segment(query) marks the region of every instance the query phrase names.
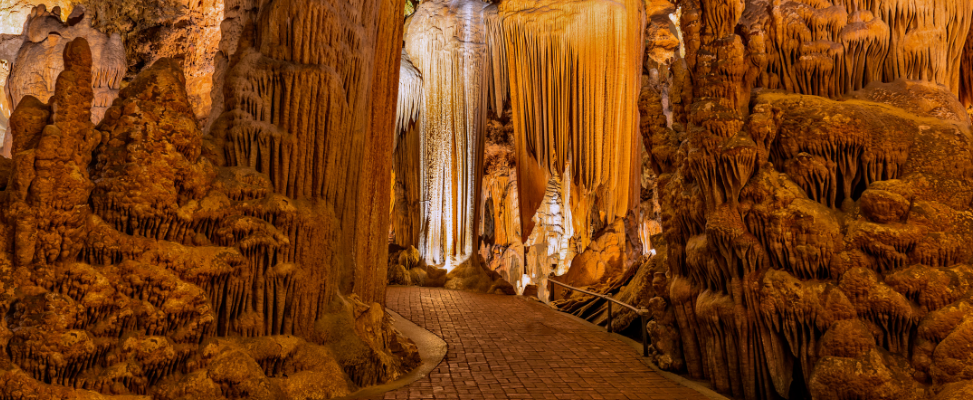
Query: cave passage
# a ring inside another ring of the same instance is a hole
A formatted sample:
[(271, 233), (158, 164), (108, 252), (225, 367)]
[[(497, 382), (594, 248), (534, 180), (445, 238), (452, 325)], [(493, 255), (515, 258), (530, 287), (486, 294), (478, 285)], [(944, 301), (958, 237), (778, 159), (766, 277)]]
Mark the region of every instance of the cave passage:
[(795, 400), (956, 400), (973, 398), (973, 105), (973, 1), (908, 0), (0, 0), (0, 399), (144, 400), (339, 399), (366, 393), (383, 398), (581, 398)]

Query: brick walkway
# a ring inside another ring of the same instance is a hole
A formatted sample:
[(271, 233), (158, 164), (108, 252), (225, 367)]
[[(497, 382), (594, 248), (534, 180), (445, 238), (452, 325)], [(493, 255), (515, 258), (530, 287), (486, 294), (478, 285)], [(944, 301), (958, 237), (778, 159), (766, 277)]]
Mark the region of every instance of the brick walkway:
[(639, 399), (677, 400), (706, 399), (697, 392), (668, 380), (641, 363), (638, 353), (630, 346), (599, 329), (552, 310), (541, 304), (512, 296), (488, 295), (434, 288), (388, 287), (387, 306), (422, 327), (443, 338), (448, 344), (448, 353), (442, 363), (428, 376), (408, 386), (385, 394), (384, 399)]

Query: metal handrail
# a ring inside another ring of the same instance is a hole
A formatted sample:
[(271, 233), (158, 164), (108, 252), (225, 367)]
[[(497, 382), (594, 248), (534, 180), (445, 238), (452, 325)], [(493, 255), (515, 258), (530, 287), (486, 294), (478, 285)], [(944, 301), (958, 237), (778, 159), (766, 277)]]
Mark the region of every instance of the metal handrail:
[(643, 353), (643, 357), (648, 357), (648, 342), (649, 340), (647, 330), (647, 317), (649, 310), (642, 308), (638, 308), (605, 295), (573, 287), (569, 285), (550, 279), (547, 280), (550, 282), (556, 284), (570, 290), (576, 291), (608, 300), (607, 306), (608, 318), (606, 329), (609, 333), (613, 333), (612, 322), (613, 318), (612, 307), (612, 303), (625, 307), (633, 311), (639, 315), (641, 322), (641, 328)]

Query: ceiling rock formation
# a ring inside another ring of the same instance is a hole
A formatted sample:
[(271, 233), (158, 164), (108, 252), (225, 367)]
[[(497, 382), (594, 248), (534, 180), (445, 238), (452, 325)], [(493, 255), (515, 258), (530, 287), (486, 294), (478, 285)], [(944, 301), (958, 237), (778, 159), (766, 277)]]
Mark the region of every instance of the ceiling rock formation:
[[(125, 87), (97, 127), (91, 122), (98, 75), (95, 53), (83, 38), (64, 43), (63, 66), (49, 104), (25, 95), (11, 117), (13, 159), (4, 169), (6, 187), (0, 194), (0, 314), (0, 392), (31, 398), (95, 398), (142, 395), (157, 399), (236, 399), (325, 398), (348, 395), (359, 387), (394, 380), (418, 363), (415, 346), (395, 333), (383, 309), (388, 225), (389, 170), (400, 50), (402, 4), (366, 0), (353, 4), (328, 0), (303, 1), (271, 0), (257, 5), (257, 13), (227, 72), (226, 107), (214, 125), (213, 136), (203, 136), (186, 89), (187, 80), (176, 60), (160, 59)], [(319, 36), (301, 36), (304, 27), (314, 27)], [(313, 111), (295, 113), (301, 106)]]
[(494, 73), (491, 55), (491, 41), (497, 15), (496, 6), (476, 0), (429, 0), (421, 3), (410, 17), (405, 38), (405, 50), (423, 78), (420, 106), (419, 133), (419, 198), (422, 224), (418, 247), (428, 265), (446, 265), (447, 270), (475, 255), (480, 197), (485, 129)]
[[(543, 206), (552, 182), (559, 182), (564, 219), (570, 225), (563, 228), (565, 252), (561, 252), (558, 265), (570, 265), (570, 253), (580, 253), (586, 249), (593, 235), (638, 205), (640, 160), (637, 143), (637, 100), (642, 57), (644, 10), (640, 1), (611, 2), (592, 0), (564, 2), (508, 0), (499, 5), (514, 124), (520, 209), (523, 233), (532, 244), (548, 240), (532, 239), (536, 215)], [(536, 265), (532, 269), (550, 273), (550, 265)]]
[(667, 108), (673, 111), (671, 123), (657, 117), (641, 129), (659, 184), (668, 273), (664, 291), (655, 293), (656, 360), (708, 380), (720, 391), (745, 399), (958, 398), (970, 385), (966, 312), (970, 298), (970, 266), (973, 256), (965, 246), (973, 237), (970, 215), (973, 202), (973, 138), (962, 101), (969, 101), (963, 73), (973, 5), (968, 2), (942, 2), (827, 0), (773, 1), (682, 0), (679, 32), (684, 36), (685, 60), (677, 56), (670, 62)]

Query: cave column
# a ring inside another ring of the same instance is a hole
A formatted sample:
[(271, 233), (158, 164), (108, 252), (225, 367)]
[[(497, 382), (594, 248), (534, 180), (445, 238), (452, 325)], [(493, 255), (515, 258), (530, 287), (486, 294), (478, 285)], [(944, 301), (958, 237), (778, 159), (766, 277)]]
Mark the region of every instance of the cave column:
[(448, 269), (465, 261), (475, 254), (477, 218), (480, 199), (483, 152), (491, 68), (487, 28), (496, 16), (496, 8), (479, 0), (424, 1), (411, 18), (405, 42), (406, 50), (413, 63), (424, 78), (420, 110), (420, 193), (422, 224), (418, 247), (427, 264), (443, 265)]

